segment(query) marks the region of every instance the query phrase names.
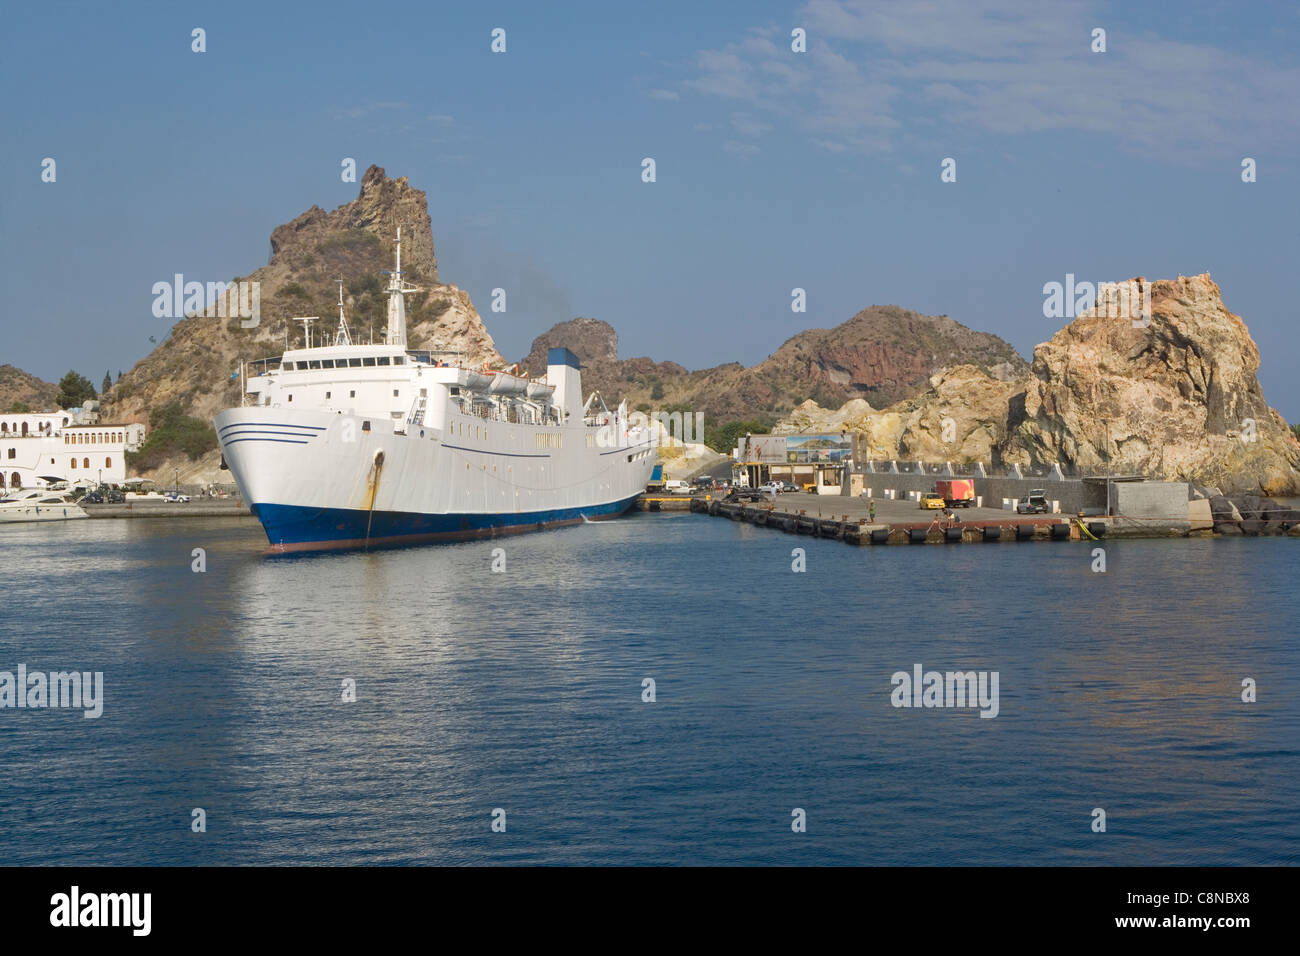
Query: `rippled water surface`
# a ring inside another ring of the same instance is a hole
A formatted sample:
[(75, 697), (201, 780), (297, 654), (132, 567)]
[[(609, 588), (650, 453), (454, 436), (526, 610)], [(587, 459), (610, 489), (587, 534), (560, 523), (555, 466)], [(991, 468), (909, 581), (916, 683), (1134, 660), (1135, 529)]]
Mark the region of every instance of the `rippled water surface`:
[[(482, 863), (1293, 864), (1300, 860), (1300, 672), (1295, 623), (1298, 539), (1106, 542), (1107, 573), (1092, 573), (1091, 545), (1053, 543), (857, 548), (687, 514), (643, 516), (502, 540), (363, 554), (269, 557), (257, 523), (224, 519), (97, 520), (0, 528), (0, 669), (103, 671), (104, 715), (86, 720), (79, 710), (0, 709), (0, 853), (7, 864)], [(976, 710), (892, 708), (890, 676), (919, 662), (927, 669), (998, 671), (1000, 715), (981, 720)], [(807, 549), (807, 573), (791, 573), (792, 547)], [(1258, 681), (1258, 702), (1240, 701), (1244, 677)], [(1107, 811), (1107, 833), (1091, 832), (1093, 808)], [(806, 810), (807, 833), (791, 832), (792, 809)], [(207, 832), (191, 832), (192, 809), (206, 810)], [(206, 549), (206, 573), (192, 572), (192, 548)], [(506, 833), (491, 832), (493, 808), (506, 810)], [(491, 573), (493, 547), (505, 549), (505, 573)], [(654, 678), (657, 701), (642, 702), (642, 679)], [(356, 703), (341, 701), (344, 680), (356, 680)]]

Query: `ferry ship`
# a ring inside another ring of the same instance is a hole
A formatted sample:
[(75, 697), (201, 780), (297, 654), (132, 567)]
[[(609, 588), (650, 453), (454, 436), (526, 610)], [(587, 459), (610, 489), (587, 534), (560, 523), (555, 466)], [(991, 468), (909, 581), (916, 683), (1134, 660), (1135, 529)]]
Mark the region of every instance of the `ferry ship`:
[(382, 343), (354, 343), (345, 319), (340, 281), (338, 326), (332, 337), (314, 343), (310, 319), (303, 317), (303, 346), (242, 367), (243, 405), (221, 412), (213, 419), (224, 461), (275, 551), (378, 547), (497, 536), (615, 517), (626, 511), (646, 485), (656, 458), (650, 428), (629, 422), (625, 401), (612, 413), (595, 391), (583, 402), (580, 363), (569, 349), (550, 349), (545, 377), (534, 380), (515, 368), (470, 367), (455, 353), (408, 349), (404, 295), (420, 290), (402, 279), (400, 228), (397, 235), (396, 266), (388, 284), (387, 322)]

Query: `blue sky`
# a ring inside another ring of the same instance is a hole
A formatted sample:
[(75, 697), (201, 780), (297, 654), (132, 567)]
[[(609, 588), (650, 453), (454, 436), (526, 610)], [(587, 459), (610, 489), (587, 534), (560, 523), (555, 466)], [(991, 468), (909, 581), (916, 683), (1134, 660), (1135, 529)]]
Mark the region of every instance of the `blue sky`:
[[(5, 138), (0, 154), (0, 251), (5, 287), (1, 359), (51, 380), (73, 366), (98, 382), (105, 369), (129, 369), (167, 329), (151, 312), (153, 283), (180, 273), (207, 280), (247, 274), (268, 260), (270, 230), (315, 204), (330, 209), (357, 196), (339, 177), (342, 158), (380, 165), (428, 193), (441, 279), (468, 289), (503, 354), (515, 359), (551, 324), (581, 315), (607, 320), (619, 331), (621, 355), (671, 359), (693, 368), (761, 360), (802, 328), (834, 326), (871, 304), (898, 304), (1003, 335), (1027, 357), (1063, 323), (1042, 316), (1044, 282), (1211, 273), (1262, 349), (1261, 377), (1269, 402), (1292, 421), (1300, 419), (1295, 280), (1300, 249), (1300, 4), (815, 1), (809, 3), (293, 4), (5, 4), (0, 42)], [(491, 288), (507, 289), (508, 312), (489, 311)], [(790, 312), (792, 288), (807, 289), (807, 314)], [(1256, 159), (1258, 182), (1241, 182), (1241, 158)], [(957, 182), (939, 181), (944, 157), (957, 159)], [(57, 160), (57, 182), (41, 183), (42, 158)], [(192, 28), (206, 29), (207, 52), (191, 53)], [(494, 27), (506, 29), (506, 53), (489, 51)], [(793, 28), (807, 31), (807, 53), (790, 51)], [(657, 182), (641, 182), (642, 158), (656, 159)], [(1106, 53), (1090, 52), (1093, 28), (1106, 29)]]

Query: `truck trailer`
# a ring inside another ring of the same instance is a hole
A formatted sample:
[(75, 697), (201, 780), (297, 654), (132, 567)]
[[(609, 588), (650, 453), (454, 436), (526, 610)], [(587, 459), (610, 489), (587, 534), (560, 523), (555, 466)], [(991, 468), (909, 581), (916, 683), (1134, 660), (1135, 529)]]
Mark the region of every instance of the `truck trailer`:
[(965, 508), (971, 507), (975, 501), (974, 483), (970, 478), (935, 481), (935, 492), (943, 498), (947, 507), (952, 508), (960, 507)]

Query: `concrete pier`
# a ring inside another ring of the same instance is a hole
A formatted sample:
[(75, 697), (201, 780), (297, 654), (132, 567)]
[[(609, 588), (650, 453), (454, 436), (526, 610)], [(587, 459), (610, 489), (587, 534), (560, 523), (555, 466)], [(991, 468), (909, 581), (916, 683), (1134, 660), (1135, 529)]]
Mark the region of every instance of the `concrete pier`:
[(996, 508), (955, 509), (956, 520), (950, 523), (939, 510), (920, 509), (915, 500), (877, 500), (875, 518), (871, 518), (870, 502), (865, 499), (790, 493), (765, 502), (727, 502), (716, 496), (696, 496), (689, 505), (692, 511), (794, 534), (837, 539), (853, 545), (894, 544), (943, 544), (1102, 539), (1113, 529), (1113, 519), (1097, 517), (1081, 519), (1065, 514), (1019, 515)]
[(115, 504), (80, 504), (90, 518), (168, 518), (191, 517), (252, 517), (251, 512), (247, 504), (241, 499), (200, 499), (187, 502), (137, 501)]

